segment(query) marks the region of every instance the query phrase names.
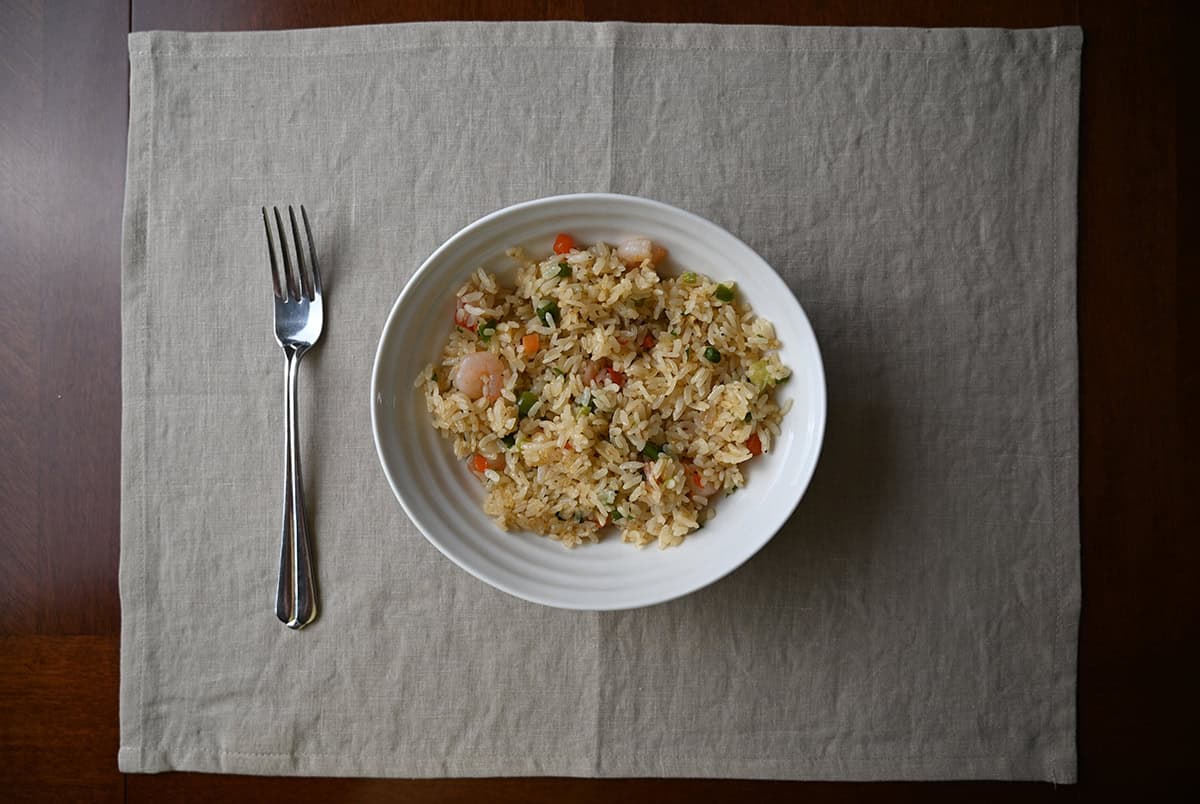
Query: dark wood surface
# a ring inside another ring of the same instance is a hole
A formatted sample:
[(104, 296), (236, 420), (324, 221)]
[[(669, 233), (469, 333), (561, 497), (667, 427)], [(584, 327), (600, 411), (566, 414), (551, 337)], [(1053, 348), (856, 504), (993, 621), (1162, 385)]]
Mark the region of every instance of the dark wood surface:
[[(403, 3), (356, 0), (132, 0), (1, 0), (0, 5), (0, 518), (0, 801), (465, 801), (693, 802), (710, 800), (809, 801), (987, 801), (1112, 798), (1145, 801), (1182, 791), (1197, 762), (1193, 652), (1199, 608), (1192, 595), (1200, 529), (1183, 495), (1194, 487), (1195, 426), (1183, 414), (1196, 411), (1195, 371), (1182, 362), (1192, 318), (1195, 281), (1180, 270), (1176, 144), (1180, 17), (1174, 4), (931, 0), (830, 0), (805, 3), (723, 0), (650, 4), (623, 0), (419, 0)], [(127, 112), (126, 32), (146, 29), (223, 30), (299, 27), (438, 19), (541, 19), (545, 18), (829, 25), (999, 26), (1083, 25), (1085, 36), (1081, 117), (1079, 284), (1082, 549), (1084, 588), (1079, 680), (1080, 784), (812, 784), (734, 781), (537, 779), (404, 781), (279, 779), (188, 774), (125, 777), (116, 770), (119, 603), (117, 594), (120, 394), (119, 261)]]

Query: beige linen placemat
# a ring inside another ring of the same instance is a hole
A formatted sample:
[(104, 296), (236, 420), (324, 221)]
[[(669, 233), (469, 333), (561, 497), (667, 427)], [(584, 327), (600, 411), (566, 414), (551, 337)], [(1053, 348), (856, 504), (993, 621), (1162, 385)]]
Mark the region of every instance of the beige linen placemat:
[[(412, 776), (556, 775), (889, 779), (977, 778), (1075, 780), (1075, 648), (1079, 605), (1075, 287), (1079, 30), (826, 29), (559, 23), (437, 24), (242, 34), (134, 33), (123, 270), (121, 769), (282, 774)], [(827, 364), (830, 415), (825, 449), (810, 491), (784, 530), (745, 567), (704, 591), (650, 609), (604, 614), (550, 610), (505, 596), (450, 565), (406, 520), (378, 467), (370, 433), (367, 385), (377, 337), (396, 293), (424, 258), (465, 223), (513, 202), (573, 191), (616, 191), (660, 199), (708, 217), (746, 241), (778, 269), (810, 314)], [(281, 491), (281, 356), (273, 341), (261, 204), (304, 202), (311, 214), (327, 278), (329, 314), (324, 340), (301, 367), (302, 431), (323, 608), (319, 621), (299, 634), (283, 628), (272, 615)]]

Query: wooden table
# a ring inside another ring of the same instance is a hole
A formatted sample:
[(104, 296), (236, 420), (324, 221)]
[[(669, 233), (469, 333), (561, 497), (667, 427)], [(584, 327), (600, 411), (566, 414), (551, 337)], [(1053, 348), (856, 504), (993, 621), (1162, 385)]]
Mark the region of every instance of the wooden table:
[[(770, 801), (1073, 799), (1116, 791), (1149, 801), (1148, 790), (1182, 785), (1199, 752), (1185, 709), (1196, 670), (1184, 657), (1198, 633), (1192, 574), (1198, 557), (1196, 507), (1183, 505), (1185, 455), (1195, 453), (1195, 429), (1182, 413), (1196, 409), (1196, 372), (1182, 365), (1184, 330), (1194, 319), (1195, 283), (1184, 289), (1178, 266), (1176, 127), (1177, 14), (1174, 4), (929, 0), (834, 0), (792, 4), (765, 0), (702, 0), (656, 4), (617, 0), (415, 0), (405, 3), (362, 0), (85, 0), (5, 0), (0, 11), (0, 495), (0, 800), (71, 801), (474, 801), (689, 802), (719, 799)], [(681, 21), (790, 24), (1032, 27), (1079, 23), (1085, 31), (1081, 128), (1079, 277), (1081, 486), (1084, 604), (1080, 649), (1079, 736), (1081, 784), (1071, 787), (1030, 784), (812, 784), (732, 781), (535, 779), (398, 781), (280, 779), (184, 774), (122, 776), (117, 770), (120, 358), (119, 269), (127, 116), (127, 31), (150, 29), (256, 29), (468, 18)]]

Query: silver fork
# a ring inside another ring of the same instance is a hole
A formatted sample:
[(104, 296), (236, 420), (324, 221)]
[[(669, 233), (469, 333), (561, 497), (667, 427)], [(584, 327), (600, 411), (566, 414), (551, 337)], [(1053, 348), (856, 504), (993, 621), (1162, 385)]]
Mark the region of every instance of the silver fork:
[[(301, 358), (319, 340), (323, 327), (323, 303), (322, 286), (311, 230), (305, 208), (300, 208), (308, 243), (307, 274), (299, 230), (293, 208), (288, 206), (295, 270), (287, 246), (287, 235), (278, 207), (273, 208), (275, 226), (278, 234), (279, 260), (266, 207), (262, 209), (268, 244), (274, 294), (275, 337), (285, 354), (286, 381), (285, 386), (285, 484), (282, 520), (282, 540), (275, 615), (290, 628), (299, 629), (313, 621), (317, 614), (315, 582), (308, 536), (302, 484), (297, 407), (297, 388), (298, 368)], [(284, 271), (281, 282), (280, 262)]]

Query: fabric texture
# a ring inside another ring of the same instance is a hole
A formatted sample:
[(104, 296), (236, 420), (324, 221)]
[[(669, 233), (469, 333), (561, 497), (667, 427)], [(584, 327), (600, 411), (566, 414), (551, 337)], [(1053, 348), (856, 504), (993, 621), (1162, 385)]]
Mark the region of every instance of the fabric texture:
[[(1076, 779), (1075, 698), (1079, 590), (1076, 284), (1076, 190), (1080, 30), (836, 29), (556, 23), (430, 24), (232, 34), (135, 33), (130, 37), (131, 97), (123, 260), (121, 770), (365, 776), (667, 776), (820, 779)], [(780, 272), (809, 314), (824, 353), (830, 402), (825, 447), (809, 492), (783, 530), (747, 565), (713, 586), (662, 606), (612, 613), (565, 612), (522, 602), (477, 581), (442, 557), (406, 519), (376, 461), (370, 429), (368, 387), (376, 341), (394, 298), (421, 261), (464, 224), (513, 202), (573, 191), (611, 191), (656, 198), (710, 218), (748, 243)], [(305, 203), (314, 227), (327, 287), (327, 331), (300, 368), (301, 432), (323, 613), (306, 631), (290, 632), (273, 617), (282, 481), (282, 356), (274, 341), (261, 205)]]

